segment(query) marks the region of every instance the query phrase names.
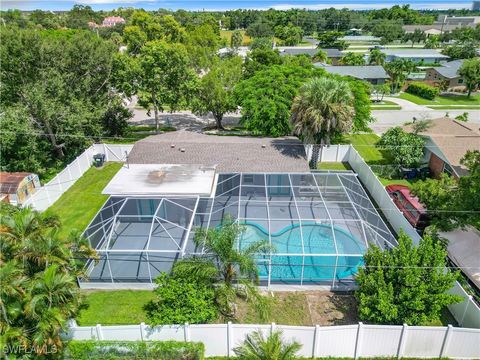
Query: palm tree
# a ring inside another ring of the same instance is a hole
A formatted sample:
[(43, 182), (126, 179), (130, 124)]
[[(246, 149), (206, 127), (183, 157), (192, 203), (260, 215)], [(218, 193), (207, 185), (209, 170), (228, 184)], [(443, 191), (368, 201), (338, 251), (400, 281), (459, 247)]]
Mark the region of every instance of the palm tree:
[(330, 137), (337, 132), (344, 132), (350, 130), (354, 113), (353, 103), (354, 99), (349, 83), (346, 81), (325, 77), (318, 77), (310, 80), (300, 88), (299, 94), (295, 98), (293, 102), (291, 120), (293, 124), (295, 134), (303, 137), (305, 142), (310, 142), (317, 143), (324, 139), (328, 145), (330, 142)]
[(372, 49), (369, 55), (369, 65), (384, 65), (386, 56), (385, 53), (382, 52), (378, 49)]
[(303, 347), (297, 342), (284, 343), (281, 331), (274, 331), (268, 338), (259, 330), (247, 335), (245, 340), (242, 345), (233, 350), (240, 360), (290, 360), (296, 358), (296, 353)]
[(196, 256), (179, 261), (175, 265), (173, 269), (173, 276), (180, 278), (187, 278), (193, 281), (200, 281), (214, 284), (216, 288), (216, 298), (221, 311), (228, 316), (232, 316), (235, 312), (231, 304), (239, 293), (260, 302), (255, 285), (259, 283), (258, 270), (255, 259), (257, 255), (265, 254), (274, 250), (267, 240), (262, 240), (244, 245), (239, 242), (239, 238), (244, 230), (243, 226), (235, 222), (230, 218), (225, 218), (221, 227), (208, 229), (200, 228), (196, 230), (194, 239), (195, 245), (205, 253), (201, 256)]
[(325, 63), (327, 63), (328, 57), (328, 56), (327, 52), (321, 49), (319, 49), (317, 53), (313, 56), (312, 60), (316, 62)]
[(389, 75), (391, 79), (391, 92), (396, 93), (401, 87), (404, 83), (407, 78), (408, 74), (415, 69), (415, 64), (411, 61), (403, 59), (399, 59), (385, 64), (385, 70)]

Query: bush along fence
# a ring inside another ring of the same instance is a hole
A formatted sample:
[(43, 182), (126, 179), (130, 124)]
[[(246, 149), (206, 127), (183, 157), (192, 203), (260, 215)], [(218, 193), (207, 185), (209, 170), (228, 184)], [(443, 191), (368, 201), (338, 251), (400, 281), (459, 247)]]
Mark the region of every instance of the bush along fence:
[(280, 330), (286, 341), (295, 340), (302, 345), (298, 355), (305, 357), (345, 357), (356, 358), (363, 357), (470, 358), (480, 358), (480, 348), (478, 340), (480, 336), (480, 329), (457, 328), (452, 326), (444, 327), (427, 327), (388, 325), (367, 325), (360, 323), (356, 325), (330, 326), (283, 326), (279, 325), (231, 324), (174, 325), (151, 327), (145, 324), (121, 326), (104, 326), (78, 327), (73, 321), (68, 335), (72, 340), (129, 341), (182, 341), (205, 344), (205, 356), (234, 356), (233, 349), (244, 341), (247, 334), (260, 330), (266, 335), (275, 330)]
[[(344, 162), (349, 164), (371, 196), (395, 232), (398, 233), (402, 230), (412, 238), (417, 245), (421, 238), (417, 232), (411, 225), (396, 206), (371, 168), (358, 153), (354, 147), (350, 145), (338, 145), (324, 146), (314, 151), (312, 145), (306, 145), (307, 159), (311, 161), (313, 154), (320, 154), (317, 161), (330, 162)], [(467, 294), (460, 284), (456, 282), (450, 293), (459, 295), (463, 297), (464, 301), (449, 306), (450, 311), (460, 326), (475, 328), (480, 328), (480, 308), (473, 299), (472, 296)]]
[(63, 170), (59, 173), (50, 181), (37, 190), (25, 203), (24, 206), (32, 206), (35, 210), (43, 211), (55, 203), (65, 191), (67, 191), (91, 166), (93, 162), (93, 156), (96, 154), (105, 154), (105, 161), (126, 161), (128, 153), (133, 149), (133, 145), (120, 145), (94, 144), (89, 147)]
[(423, 98), (429, 100), (434, 100), (437, 95), (438, 97), (439, 93), (439, 89), (435, 87), (419, 82), (413, 82), (408, 85), (406, 92)]

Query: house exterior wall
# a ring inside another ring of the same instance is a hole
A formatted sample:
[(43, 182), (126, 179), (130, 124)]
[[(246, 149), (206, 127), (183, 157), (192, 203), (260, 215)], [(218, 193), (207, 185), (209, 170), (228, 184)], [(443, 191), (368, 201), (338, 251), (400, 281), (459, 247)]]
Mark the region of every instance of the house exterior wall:
[(447, 78), (442, 75), (434, 68), (429, 68), (431, 69), (427, 69), (426, 74), (425, 80), (431, 82), (435, 84), (438, 84), (443, 81), (448, 81), (448, 87), (450, 88), (464, 86), (464, 80), (463, 78), (459, 76), (452, 79)]
[(376, 78), (374, 79), (365, 79), (363, 80), (367, 81), (373, 85), (380, 85), (385, 84), (385, 79), (381, 78)]
[(432, 152), (430, 158), (429, 163), (429, 167), (432, 173), (432, 174), (435, 178), (439, 178), (441, 173), (443, 172), (445, 162), (435, 154), (433, 153)]
[(40, 187), (40, 182), (37, 174), (33, 174), (26, 177), (22, 180), (18, 186), (17, 192), (10, 197), (11, 201), (15, 202), (17, 204), (23, 204), (27, 200), (29, 196), (35, 193), (36, 189)]
[(390, 62), (398, 59), (402, 59), (409, 60), (413, 62), (436, 63), (440, 63), (439, 62), (446, 59), (443, 58), (429, 57), (398, 57), (395, 55), (387, 55), (385, 59), (386, 62)]

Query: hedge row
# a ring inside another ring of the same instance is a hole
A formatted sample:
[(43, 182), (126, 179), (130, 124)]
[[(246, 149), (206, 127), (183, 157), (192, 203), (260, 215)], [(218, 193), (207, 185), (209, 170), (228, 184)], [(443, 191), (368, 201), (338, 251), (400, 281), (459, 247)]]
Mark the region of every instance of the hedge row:
[(435, 97), (439, 95), (439, 89), (420, 82), (413, 82), (408, 85), (408, 86), (406, 90), (407, 93), (413, 94), (428, 100), (434, 100)]
[(200, 343), (169, 341), (148, 341), (144, 342), (138, 341), (103, 341), (89, 340), (81, 341), (73, 340), (68, 342), (65, 351), (65, 359), (85, 360), (94, 359), (110, 360), (117, 359), (131, 360), (136, 359), (182, 360), (204, 360), (204, 344)]

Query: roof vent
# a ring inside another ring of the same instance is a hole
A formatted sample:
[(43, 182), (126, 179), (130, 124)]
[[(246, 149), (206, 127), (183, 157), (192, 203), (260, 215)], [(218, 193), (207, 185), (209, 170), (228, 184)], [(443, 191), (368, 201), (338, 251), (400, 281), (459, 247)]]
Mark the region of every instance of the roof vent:
[(185, 152), (185, 148), (180, 148), (180, 152)]
[(264, 144), (262, 144), (262, 148), (266, 148), (266, 145)]
[(175, 148), (175, 144), (171, 144), (170, 146), (171, 148)]

